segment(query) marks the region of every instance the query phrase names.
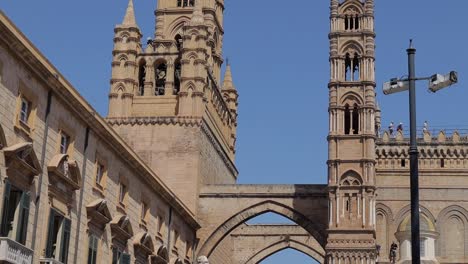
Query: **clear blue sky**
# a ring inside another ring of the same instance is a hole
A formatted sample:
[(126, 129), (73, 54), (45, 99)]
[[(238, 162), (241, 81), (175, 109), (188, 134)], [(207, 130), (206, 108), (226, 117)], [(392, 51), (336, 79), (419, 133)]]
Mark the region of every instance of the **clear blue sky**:
[[(240, 183), (326, 183), (326, 173), (328, 116), (327, 112), (329, 71), (328, 56), (329, 0), (290, 0), (283, 4), (279, 1), (226, 0), (224, 56), (229, 56), (233, 69), (234, 80), (240, 94), (240, 102), (237, 162)], [(409, 38), (414, 38), (417, 50), (417, 72), (421, 77), (438, 72), (444, 73), (454, 69), (459, 72), (460, 84), (434, 95), (426, 92), (425, 83), (419, 83), (418, 94), (418, 124), (427, 119), (432, 127), (463, 128), (468, 127), (466, 78), (468, 80), (468, 36), (466, 16), (468, 1), (464, 0), (441, 1), (437, 0), (400, 0), (384, 1), (376, 0), (377, 61), (376, 65), (379, 101), (383, 112), (383, 126), (386, 127), (391, 120), (408, 124), (408, 103), (407, 94), (383, 96), (381, 90), (382, 82), (392, 77), (405, 75), (407, 70), (406, 51)], [(34, 43), (62, 72), (103, 116), (107, 111), (113, 31), (114, 25), (121, 22), (128, 0), (86, 0), (74, 1), (52, 0), (2, 0), (0, 7)], [(153, 36), (155, 0), (135, 0), (137, 21), (145, 37)], [(307, 263), (299, 256), (291, 258), (289, 250), (266, 264), (283, 263), (286, 258), (291, 263)]]

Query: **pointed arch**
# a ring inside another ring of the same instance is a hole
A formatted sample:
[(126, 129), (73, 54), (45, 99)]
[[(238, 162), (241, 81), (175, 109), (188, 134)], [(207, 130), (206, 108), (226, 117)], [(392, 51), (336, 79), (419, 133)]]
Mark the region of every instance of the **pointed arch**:
[(343, 44), (340, 53), (346, 55), (347, 53), (351, 56), (357, 53), (358, 56), (362, 56), (360, 55), (364, 54), (364, 49), (361, 43), (358, 42), (354, 40), (349, 40)]
[[(409, 204), (400, 209), (400, 210), (395, 216), (394, 220), (399, 226), (401, 223), (411, 211), (411, 207), (410, 204)], [(434, 223), (435, 223), (436, 220), (432, 213), (425, 207), (421, 205), (420, 206), (420, 213), (421, 213), (428, 217), (431, 222)]]
[(272, 212), (288, 218), (302, 227), (307, 231), (324, 247), (326, 240), (325, 235), (321, 233), (322, 228), (318, 228), (317, 224), (292, 208), (283, 204), (271, 200), (267, 200), (248, 207), (237, 213), (225, 221), (210, 234), (200, 250), (199, 255), (203, 255), (209, 257), (221, 241), (238, 226), (255, 217), (268, 212)]
[(282, 237), (281, 240), (274, 243), (261, 250), (252, 256), (248, 258), (245, 264), (255, 264), (259, 263), (269, 257), (281, 251), (289, 248), (294, 249), (307, 255), (315, 260), (320, 263), (325, 263), (325, 256), (324, 252), (320, 252), (306, 244), (295, 240), (290, 240), (286, 237)]
[(341, 176), (340, 181), (340, 185), (343, 186), (358, 186), (363, 184), (363, 181), (361, 176), (360, 175), (360, 174), (353, 170), (348, 170)]
[(170, 29), (169, 34), (169, 39), (174, 39), (177, 34), (178, 36), (178, 34), (182, 36), (184, 35), (183, 28), (186, 25), (191, 21), (190, 17), (186, 16), (182, 16), (178, 18), (171, 23), (168, 28)]
[[(376, 242), (380, 247), (380, 252), (385, 252), (385, 254), (390, 251), (389, 239), (392, 235), (389, 228), (393, 220), (393, 214), (391, 209), (387, 205), (380, 203), (376, 203)], [(386, 254), (382, 255), (383, 259), (387, 258)]]
[(363, 14), (364, 12), (364, 10), (363, 3), (358, 0), (348, 0), (346, 1), (340, 5), (339, 9), (339, 13), (342, 14)]
[(447, 257), (454, 256), (459, 257), (464, 256), (464, 252), (468, 252), (468, 243), (464, 242), (468, 240), (468, 210), (458, 205), (452, 205), (443, 209), (438, 215), (436, 224), (437, 226), (437, 230), (440, 230), (440, 239), (436, 240), (436, 252), (438, 256)]
[(349, 104), (351, 106), (355, 104), (359, 105), (357, 106), (363, 105), (363, 100), (359, 94), (353, 91), (348, 91), (350, 92), (347, 92), (342, 96), (341, 103), (343, 105)]

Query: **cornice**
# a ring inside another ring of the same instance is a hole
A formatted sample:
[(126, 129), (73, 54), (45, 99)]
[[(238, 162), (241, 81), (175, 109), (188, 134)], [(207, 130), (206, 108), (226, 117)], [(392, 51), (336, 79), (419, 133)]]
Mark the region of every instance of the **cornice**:
[(178, 125), (188, 127), (202, 127), (202, 119), (197, 117), (182, 117), (176, 116), (174, 117), (139, 117), (117, 118), (105, 118), (110, 125), (114, 126), (131, 125), (131, 126), (138, 125)]

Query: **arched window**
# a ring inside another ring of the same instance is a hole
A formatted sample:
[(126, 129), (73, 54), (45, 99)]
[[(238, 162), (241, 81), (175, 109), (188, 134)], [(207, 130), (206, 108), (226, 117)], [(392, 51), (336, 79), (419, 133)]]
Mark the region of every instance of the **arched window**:
[(155, 94), (156, 96), (165, 94), (165, 87), (167, 75), (167, 66), (165, 63), (161, 63), (156, 67), (155, 72), (156, 87)]
[(143, 60), (140, 62), (138, 74), (138, 79), (139, 95), (143, 96), (144, 94), (144, 87), (146, 76), (146, 62), (147, 61)]
[(358, 134), (359, 132), (359, 115), (358, 108), (357, 104), (354, 104), (352, 115), (352, 124), (353, 134)]
[(357, 53), (355, 53), (354, 56), (352, 64), (353, 65), (352, 74), (353, 74), (352, 79), (354, 81), (358, 81), (360, 78), (360, 68), (359, 57)]
[(352, 62), (349, 53), (346, 53), (345, 60), (345, 81), (351, 81), (351, 66)]
[(180, 61), (176, 61), (176, 62), (174, 65), (175, 70), (174, 71), (174, 95), (176, 95), (178, 94), (180, 90), (181, 80), (181, 73), (182, 69)]
[(345, 130), (345, 134), (348, 135), (350, 134), (351, 126), (351, 119), (350, 108), (348, 104), (346, 104), (345, 109), (344, 117), (345, 123), (345, 127), (344, 125)]

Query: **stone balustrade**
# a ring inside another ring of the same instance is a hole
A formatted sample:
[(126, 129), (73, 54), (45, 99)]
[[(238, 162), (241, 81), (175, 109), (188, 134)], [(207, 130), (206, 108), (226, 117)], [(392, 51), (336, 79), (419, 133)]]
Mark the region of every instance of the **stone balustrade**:
[(15, 241), (9, 238), (5, 237), (0, 237), (0, 262), (3, 262), (17, 264), (28, 264), (32, 263), (34, 251)]

